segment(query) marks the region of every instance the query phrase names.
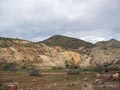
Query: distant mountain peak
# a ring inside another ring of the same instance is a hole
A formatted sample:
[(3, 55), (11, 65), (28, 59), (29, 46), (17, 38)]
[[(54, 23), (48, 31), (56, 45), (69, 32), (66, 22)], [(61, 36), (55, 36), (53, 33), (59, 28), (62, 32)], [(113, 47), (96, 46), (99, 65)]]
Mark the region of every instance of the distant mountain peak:
[(113, 48), (117, 47), (115, 48), (120, 48), (120, 41), (119, 41), (115, 39), (109, 39), (111, 40), (98, 42), (95, 44), (103, 47), (115, 47)]
[(58, 34), (58, 35), (51, 36), (54, 37), (56, 37), (65, 36), (63, 35)]
[(41, 42), (44, 43), (50, 46), (61, 46), (63, 48), (78, 49), (77, 48), (85, 46), (83, 47), (85, 47), (89, 48), (94, 46), (92, 43), (84, 41), (84, 40), (79, 39), (75, 38), (62, 35), (55, 35)]
[(117, 41), (119, 40), (113, 39), (108, 40), (111, 41)]

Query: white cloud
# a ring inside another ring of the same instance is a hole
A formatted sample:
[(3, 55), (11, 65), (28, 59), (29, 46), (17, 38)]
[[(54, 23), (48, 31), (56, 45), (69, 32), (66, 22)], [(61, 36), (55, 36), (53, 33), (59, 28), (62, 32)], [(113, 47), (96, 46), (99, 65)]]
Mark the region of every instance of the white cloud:
[[(120, 15), (119, 11), (120, 5), (119, 6), (120, 1), (118, 0), (68, 0), (1, 0), (0, 3), (0, 36), (14, 37), (23, 38), (35, 41), (44, 39), (46, 37), (56, 34), (63, 34), (80, 38), (85, 39), (85, 40), (95, 42), (101, 40), (110, 38), (114, 38), (119, 39), (119, 35), (116, 33), (120, 33), (120, 23), (119, 18), (120, 20)], [(117, 37), (114, 36), (117, 34)]]
[(107, 29), (99, 29), (95, 30), (86, 30), (78, 31), (68, 32), (62, 35), (64, 35), (74, 37), (84, 40), (90, 42), (94, 43), (98, 41), (103, 41), (108, 40), (114, 38), (116, 37), (114, 36), (119, 37), (120, 35), (120, 34), (115, 34), (113, 30)]

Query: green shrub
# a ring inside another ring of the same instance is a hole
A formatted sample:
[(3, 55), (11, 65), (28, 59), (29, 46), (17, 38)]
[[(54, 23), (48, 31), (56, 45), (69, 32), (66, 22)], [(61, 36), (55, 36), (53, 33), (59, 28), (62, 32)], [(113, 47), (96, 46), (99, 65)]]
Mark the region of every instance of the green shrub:
[(71, 69), (67, 71), (67, 74), (72, 75), (76, 75), (80, 74), (80, 70), (78, 69)]
[(3, 70), (8, 71), (17, 71), (18, 69), (18, 65), (14, 63), (7, 63), (2, 65)]
[(0, 90), (4, 90), (4, 88), (2, 84), (0, 82)]
[(41, 74), (40, 70), (35, 69), (31, 69), (29, 72), (29, 76), (40, 76)]

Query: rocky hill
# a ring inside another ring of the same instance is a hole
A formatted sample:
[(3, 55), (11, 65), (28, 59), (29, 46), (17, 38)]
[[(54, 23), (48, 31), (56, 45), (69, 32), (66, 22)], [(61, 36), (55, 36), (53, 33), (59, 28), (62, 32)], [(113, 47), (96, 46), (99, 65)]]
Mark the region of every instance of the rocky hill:
[(62, 48), (57, 46), (51, 47), (46, 46), (48, 45), (43, 44), (39, 44), (24, 40), (18, 39), (2, 38), (0, 38), (0, 61), (1, 63), (12, 62), (27, 66), (33, 65), (41, 68), (46, 67), (62, 67), (64, 68), (66, 64), (66, 62), (73, 63), (71, 64), (77, 65), (78, 65), (78, 64), (80, 60), (80, 54), (77, 53), (72, 51), (62, 49)]
[[(82, 41), (78, 39), (70, 38), (63, 36), (62, 37), (57, 35), (58, 36), (53, 36), (52, 39), (50, 37), (47, 41), (47, 42), (51, 43), (50, 47), (40, 42), (38, 44), (38, 42), (36, 43), (24, 40), (19, 39), (1, 38), (0, 39), (0, 61), (1, 63), (12, 62), (27, 66), (34, 65), (32, 66), (36, 66), (40, 68), (61, 67), (65, 68), (66, 66), (66, 64), (78, 66), (78, 65), (81, 67), (89, 67), (94, 66), (101, 65), (101, 66), (107, 63), (113, 63), (113, 67), (116, 62), (120, 62), (120, 41), (114, 40), (114, 39), (107, 41), (98, 42), (94, 45), (90, 43), (83, 41)], [(55, 43), (52, 42), (54, 41), (53, 39), (55, 39)], [(43, 41), (44, 42), (47, 40)], [(70, 41), (70, 45), (69, 43)], [(87, 45), (88, 43), (88, 47)], [(68, 48), (67, 46), (68, 44)], [(117, 66), (119, 66), (118, 64)], [(57, 37), (59, 38), (56, 38)], [(58, 44), (55, 44), (56, 43)], [(63, 47), (65, 48), (62, 48)]]
[(60, 47), (67, 49), (65, 48), (73, 49), (77, 49), (81, 47), (90, 48), (94, 46), (92, 43), (88, 42), (75, 38), (64, 36), (60, 35), (57, 35), (53, 36), (41, 42), (43, 43), (50, 46), (62, 46)]
[(112, 39), (108, 41), (104, 41), (98, 42), (97, 41), (96, 46), (99, 46), (103, 48), (120, 48), (120, 41), (113, 39)]
[(106, 63), (115, 62), (113, 63), (120, 61), (120, 41), (113, 39), (112, 39), (108, 41), (97, 42), (95, 47), (91, 50), (91, 54), (93, 57), (93, 59), (91, 63), (92, 65), (95, 64), (101, 64), (102, 65)]
[[(117, 68), (120, 67), (120, 65), (116, 62), (120, 62), (120, 41), (113, 39), (112, 39), (108, 41), (101, 41), (96, 43), (94, 47), (90, 48), (91, 49), (87, 51), (87, 53), (83, 53), (83, 51), (82, 50), (81, 57), (80, 66), (84, 67), (95, 66), (95, 67), (98, 66), (102, 66), (107, 64), (111, 64), (112, 68), (116, 68), (114, 67), (117, 66)], [(85, 50), (84, 52), (86, 52), (86, 50), (87, 49), (82, 49)]]
[(81, 67), (88, 67), (92, 64), (90, 64), (92, 59), (92, 55), (90, 54), (92, 47), (93, 49), (95, 45), (89, 42), (86, 42), (86, 41), (75, 38), (64, 36), (60, 35), (57, 35), (53, 36), (41, 42), (38, 43), (43, 43), (49, 46), (59, 46), (65, 49), (70, 50), (74, 52), (75, 52), (79, 53), (81, 57), (79, 65)]

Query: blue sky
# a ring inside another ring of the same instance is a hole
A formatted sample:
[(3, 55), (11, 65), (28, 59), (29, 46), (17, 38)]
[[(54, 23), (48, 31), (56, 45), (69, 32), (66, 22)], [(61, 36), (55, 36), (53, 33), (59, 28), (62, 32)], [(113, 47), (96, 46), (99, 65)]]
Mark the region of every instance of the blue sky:
[(91, 42), (95, 43), (95, 42), (104, 40), (108, 40), (112, 38), (120, 40), (120, 11), (119, 13), (120, 5), (120, 0), (0, 0), (0, 36), (3, 37), (21, 38), (33, 41), (38, 41), (43, 40), (53, 35), (59, 34), (73, 37), (82, 39)]

